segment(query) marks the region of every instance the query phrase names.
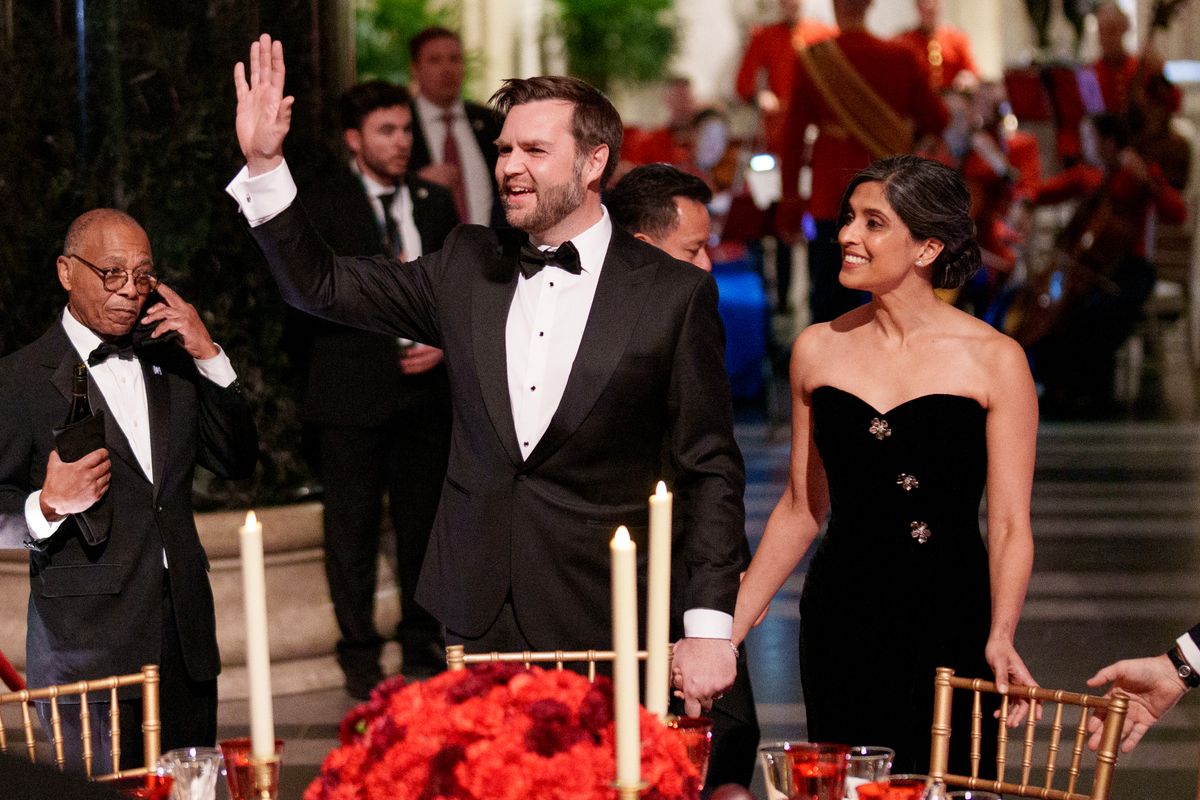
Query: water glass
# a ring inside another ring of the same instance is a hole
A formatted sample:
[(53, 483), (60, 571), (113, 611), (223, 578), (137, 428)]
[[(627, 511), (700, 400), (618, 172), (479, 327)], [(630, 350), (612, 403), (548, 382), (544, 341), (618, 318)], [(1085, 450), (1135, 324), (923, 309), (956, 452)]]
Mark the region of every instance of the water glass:
[(923, 800), (926, 792), (933, 780), (928, 776), (913, 774), (896, 774), (882, 781), (862, 784), (857, 787), (858, 800)]
[(713, 723), (712, 719), (700, 716), (694, 717), (678, 717), (669, 719), (666, 723), (668, 727), (678, 731), (683, 742), (690, 762), (695, 766), (699, 774), (699, 789), (704, 788), (711, 750)]
[(158, 762), (158, 775), (171, 775), (174, 781), (171, 796), (172, 800), (217, 800), (218, 781), (223, 778), (223, 760), (221, 751), (213, 747), (191, 747), (171, 750), (163, 753)]
[(852, 746), (850, 752), (846, 775), (845, 788), (847, 800), (857, 800), (857, 786), (871, 782), (881, 781), (889, 776), (895, 753), (891, 748), (875, 746)]
[(847, 745), (816, 743), (781, 742), (760, 747), (760, 754), (769, 800), (842, 800), (849, 749)]

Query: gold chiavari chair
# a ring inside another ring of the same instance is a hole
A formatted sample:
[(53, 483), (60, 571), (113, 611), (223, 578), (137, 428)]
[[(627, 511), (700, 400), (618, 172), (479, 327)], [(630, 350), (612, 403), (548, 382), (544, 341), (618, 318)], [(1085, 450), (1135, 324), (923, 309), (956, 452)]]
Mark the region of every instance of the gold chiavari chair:
[[(159, 669), (157, 665), (146, 665), (137, 673), (0, 694), (0, 707), (10, 704), (20, 706), (24, 746), (30, 761), (36, 761), (36, 741), (31, 700), (50, 700), (51, 730), (46, 733), (52, 748), (54, 760), (59, 770), (65, 769), (65, 760), (59, 699), (78, 696), (79, 704), (62, 704), (73, 710), (61, 713), (80, 713), (85, 776), (93, 780), (106, 781), (122, 777), (143, 775), (154, 770), (160, 755), (161, 743), (161, 723), (159, 701)], [(113, 765), (119, 766), (121, 751), (118, 691), (121, 687), (142, 685), (142, 720), (144, 765), (137, 768), (93, 776), (94, 756), (90, 718), (88, 713), (89, 695), (108, 692), (108, 715), (112, 735), (110, 752)], [(0, 753), (9, 751), (8, 732), (0, 715)]]
[[(1001, 695), (997, 747), (996, 780), (979, 779), (982, 732), (982, 694), (999, 694), (993, 682), (955, 677), (952, 669), (939, 667), (936, 671), (930, 774), (948, 785), (1049, 800), (1104, 800), (1108, 798), (1117, 758), (1122, 725), (1128, 709), (1128, 699), (1120, 694), (1109, 698), (1013, 684)], [(966, 690), (972, 693), (970, 776), (947, 773), (951, 730), (951, 713), (955, 690)], [(1020, 737), (1019, 781), (1005, 781), (1010, 740), (1007, 722), (1012, 699), (1028, 699), (1030, 708)], [(1106, 712), (1089, 792), (1078, 790), (1088, 735), (1087, 723), (1095, 710)], [(1059, 773), (1057, 759), (1063, 744), (1063, 732), (1071, 727), (1064, 722), (1064, 711), (1067, 706), (1079, 708), (1066, 773), (1066, 789), (1053, 788)], [(1049, 739), (1046, 749), (1046, 763), (1037, 767), (1045, 773), (1040, 785), (1031, 781), (1034, 768), (1035, 733), (1040, 724), (1044, 729), (1047, 719), (1049, 723)], [(1039, 707), (1043, 707), (1042, 722), (1037, 720)]]
[[(567, 664), (586, 664), (586, 677), (594, 683), (597, 663), (611, 663), (614, 659), (614, 650), (594, 650), (497, 652), (466, 654), (462, 645), (448, 645), (446, 649), (448, 670), (453, 671), (465, 669), (468, 664), (493, 663), (520, 663), (528, 667), (534, 665), (544, 666), (549, 665), (555, 669), (564, 670)], [(638, 659), (645, 662), (647, 656), (646, 650), (639, 650)]]

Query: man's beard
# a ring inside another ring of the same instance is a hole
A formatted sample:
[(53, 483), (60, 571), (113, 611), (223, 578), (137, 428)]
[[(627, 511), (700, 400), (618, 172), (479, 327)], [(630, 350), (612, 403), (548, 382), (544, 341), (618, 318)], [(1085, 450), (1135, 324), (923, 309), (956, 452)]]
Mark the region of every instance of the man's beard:
[[(527, 233), (536, 234), (551, 229), (576, 210), (582, 205), (586, 192), (582, 179), (581, 164), (570, 181), (543, 189), (537, 190), (535, 207), (529, 212), (510, 212), (505, 202), (506, 219), (509, 224)], [(528, 213), (522, 219), (521, 213)]]

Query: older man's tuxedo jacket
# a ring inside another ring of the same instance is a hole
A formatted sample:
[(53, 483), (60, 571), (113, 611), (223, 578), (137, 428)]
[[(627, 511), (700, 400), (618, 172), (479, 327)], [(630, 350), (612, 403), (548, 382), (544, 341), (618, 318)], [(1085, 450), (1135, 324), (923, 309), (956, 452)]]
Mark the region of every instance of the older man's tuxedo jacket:
[[(155, 345), (151, 355), (140, 356), (145, 381), (152, 451), (153, 483), (145, 477), (127, 440), (111, 413), (106, 414), (106, 446), (110, 453), (112, 476), (107, 496), (114, 513), (108, 541), (88, 546), (72, 516), (48, 539), (31, 545), (23, 506), (29, 494), (43, 485), (48, 454), (54, 447), (52, 429), (61, 425), (68, 412), (73, 367), (80, 359), (59, 321), (35, 342), (0, 361), (0, 547), (30, 547), (30, 595), (27, 638), (27, 672), (31, 687), (138, 671), (144, 663), (159, 663), (164, 590), (163, 552), (169, 564), (169, 585), (188, 675), (197, 682), (214, 678), (220, 672), (212, 595), (207, 576), (208, 560), (197, 535), (191, 502), (194, 466), (198, 463), (227, 478), (248, 477), (258, 455), (254, 420), (237, 384), (222, 388), (199, 376), (191, 357), (174, 344)], [(91, 396), (92, 409), (108, 407), (93, 381)]]
[(675, 609), (706, 608), (732, 613), (747, 550), (744, 533), (744, 464), (733, 436), (730, 395), (723, 359), (724, 336), (712, 277), (615, 228), (566, 390), (546, 432), (527, 459), (521, 459), (507, 385), (505, 328), (519, 273), (516, 253), (525, 234), (467, 225), (457, 227), (442, 250), (397, 269), (379, 269), (375, 259), (336, 258), (317, 236), (302, 209), (297, 204), (252, 230), (288, 303), (337, 322), (419, 340), (443, 348), (451, 384), (453, 427), (450, 463), (416, 598), (452, 631), (470, 638), (487, 630), (509, 597), (525, 637), (537, 647), (596, 647), (610, 641), (609, 542), (617, 525), (628, 525), (645, 563), (647, 498), (659, 478), (670, 474), (675, 494)]

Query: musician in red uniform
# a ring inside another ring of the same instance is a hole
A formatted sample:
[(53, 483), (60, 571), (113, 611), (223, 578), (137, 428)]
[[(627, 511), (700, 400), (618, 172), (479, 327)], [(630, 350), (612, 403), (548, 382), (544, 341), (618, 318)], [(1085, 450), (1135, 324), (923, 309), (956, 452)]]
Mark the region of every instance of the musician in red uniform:
[(939, 135), (948, 121), (947, 109), (930, 87), (926, 71), (906, 46), (877, 38), (866, 30), (865, 17), (872, 0), (834, 0), (833, 7), (841, 34), (801, 51), (785, 128), (787, 145), (782, 154), (783, 199), (780, 211), (780, 235), (798, 235), (804, 203), (799, 197), (798, 178), (803, 159), (804, 130), (811, 122), (820, 130), (812, 155), (812, 192), (808, 207), (816, 223), (816, 236), (809, 242), (810, 306), (813, 322), (829, 321), (862, 302), (862, 297), (838, 284), (841, 255), (836, 239), (841, 194), (850, 177), (877, 158), (912, 151), (915, 142), (927, 135)]
[(1162, 223), (1183, 223), (1188, 211), (1180, 193), (1166, 182), (1157, 164), (1149, 163), (1130, 146), (1130, 133), (1123, 116), (1107, 112), (1093, 117), (1083, 131), (1085, 161), (1039, 184), (1028, 199), (1034, 204), (1056, 203), (1079, 197), (1082, 201), (1059, 244), (1064, 272), (1062, 305), (1052, 328), (1029, 348), (1036, 376), (1044, 387), (1043, 411), (1067, 414), (1102, 412), (1111, 402), (1115, 352), (1132, 332), (1155, 282), (1155, 268), (1146, 254), (1147, 225), (1152, 209)]
[[(1132, 84), (1140, 73), (1145, 84), (1143, 90), (1156, 90), (1155, 83), (1166, 80), (1162, 76), (1162, 58), (1152, 51), (1143, 56), (1147, 63), (1127, 52), (1124, 45), (1124, 37), (1130, 27), (1130, 20), (1123, 10), (1114, 2), (1105, 2), (1096, 9), (1097, 32), (1101, 53), (1100, 58), (1092, 65), (1103, 97), (1106, 111), (1122, 113), (1128, 106)], [(1168, 83), (1160, 99), (1171, 113), (1178, 112), (1181, 102), (1181, 95), (1177, 87)]]
[(941, 0), (916, 0), (915, 4), (919, 17), (919, 26), (896, 36), (894, 40), (909, 46), (926, 65), (928, 69), (932, 88), (938, 91), (954, 88), (961, 89), (971, 87), (978, 79), (978, 69), (973, 57), (969, 40), (965, 33), (953, 27), (939, 24)]

